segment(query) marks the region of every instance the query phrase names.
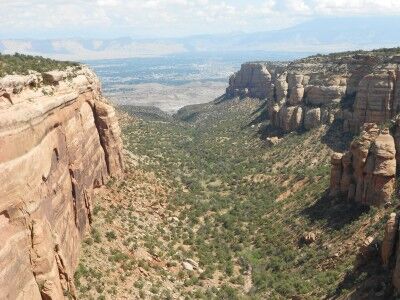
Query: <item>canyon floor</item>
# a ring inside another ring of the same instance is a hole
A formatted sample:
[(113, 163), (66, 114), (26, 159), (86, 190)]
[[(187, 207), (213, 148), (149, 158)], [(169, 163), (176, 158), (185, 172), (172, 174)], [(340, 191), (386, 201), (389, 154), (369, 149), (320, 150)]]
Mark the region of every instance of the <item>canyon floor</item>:
[[(75, 283), (80, 299), (342, 299), (389, 299), (390, 289), (386, 274), (372, 256), (367, 259), (359, 255), (359, 250), (367, 237), (383, 233), (385, 211), (360, 207), (343, 199), (329, 199), (328, 194), (331, 152), (347, 148), (346, 143), (339, 144), (335, 127), (323, 127), (307, 132), (296, 132), (282, 137), (276, 145), (267, 144), (265, 137), (271, 132), (261, 113), (264, 103), (257, 100), (228, 100), (220, 99), (210, 103), (185, 108), (173, 119), (135, 117), (135, 109), (119, 112), (123, 135), (127, 164), (126, 177), (119, 181), (113, 180), (99, 191), (95, 197), (91, 229), (82, 246), (80, 264), (75, 275)], [(316, 240), (309, 244), (303, 242), (304, 233), (313, 233)]]

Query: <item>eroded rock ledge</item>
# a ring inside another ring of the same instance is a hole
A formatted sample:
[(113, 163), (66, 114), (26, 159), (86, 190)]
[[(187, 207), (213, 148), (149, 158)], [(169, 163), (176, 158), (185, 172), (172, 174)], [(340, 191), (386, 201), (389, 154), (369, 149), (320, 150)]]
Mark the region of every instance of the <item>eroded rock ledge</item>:
[(94, 189), (104, 184), (109, 176), (121, 176), (123, 171), (122, 144), (118, 122), (113, 107), (109, 105), (101, 95), (100, 84), (95, 74), (85, 67), (81, 67), (41, 74), (33, 72), (26, 76), (10, 75), (0, 78), (0, 288), (0, 299), (63, 299), (68, 296), (76, 299), (73, 281), (73, 274), (77, 265), (81, 239), (91, 220), (91, 200)]
[(331, 172), (330, 195), (335, 196), (341, 194), (349, 200), (353, 200), (365, 205), (381, 206), (390, 202), (395, 191), (396, 163), (396, 151), (395, 140), (387, 128), (380, 130), (376, 124), (366, 123), (359, 137), (353, 140), (350, 146), (350, 150), (344, 154), (338, 153), (333, 154), (331, 160), (332, 167)]
[(335, 120), (342, 121), (344, 131), (358, 133), (360, 127), (365, 123), (383, 123), (392, 118), (400, 111), (400, 73), (399, 69), (400, 57), (391, 55), (353, 54), (339, 54), (330, 56), (315, 56), (287, 63), (265, 62), (247, 63), (242, 65), (241, 69), (230, 78), (226, 93), (228, 97), (255, 97), (267, 100), (267, 111), (271, 124), (280, 129), (285, 133), (304, 128), (308, 130), (323, 124), (330, 124)]

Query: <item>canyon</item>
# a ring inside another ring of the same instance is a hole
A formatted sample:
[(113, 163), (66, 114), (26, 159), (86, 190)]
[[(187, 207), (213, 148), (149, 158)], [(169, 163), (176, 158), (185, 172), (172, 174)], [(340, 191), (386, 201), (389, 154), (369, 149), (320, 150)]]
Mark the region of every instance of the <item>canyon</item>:
[(86, 67), (68, 67), (65, 71), (52, 71), (41, 73), (33, 71), (26, 75), (6, 75), (0, 79), (0, 238), (0, 299), (63, 299), (68, 296), (76, 299), (73, 277), (78, 261), (81, 241), (92, 219), (92, 197), (95, 189), (105, 184), (110, 176), (119, 177), (123, 175), (123, 157), (120, 130), (114, 109), (102, 96), (99, 81), (95, 74)]
[(400, 256), (397, 202), (398, 167), (400, 163), (400, 57), (398, 49), (316, 55), (291, 62), (248, 62), (230, 77), (226, 94), (208, 103), (186, 106), (172, 116), (147, 108), (123, 105), (116, 110), (103, 96), (99, 78), (84, 65), (72, 65), (60, 70), (7, 75), (0, 77), (0, 239), (0, 299), (106, 299), (139, 298), (238, 299), (249, 296), (282, 299), (315, 299), (324, 297), (350, 299), (388, 299), (400, 291)]

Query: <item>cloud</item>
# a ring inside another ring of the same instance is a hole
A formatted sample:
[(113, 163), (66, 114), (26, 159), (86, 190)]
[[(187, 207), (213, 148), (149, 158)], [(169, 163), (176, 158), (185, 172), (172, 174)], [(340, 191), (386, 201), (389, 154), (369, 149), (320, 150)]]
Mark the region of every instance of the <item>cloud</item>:
[(343, 0), (337, 0), (333, 1), (329, 0), (319, 0), (314, 2), (314, 10), (316, 13), (320, 13), (332, 15), (344, 15), (377, 14), (389, 14), (391, 15), (400, 13), (400, 1), (396, 0), (353, 0), (349, 1)]
[(305, 1), (299, 0), (287, 0), (285, 3), (288, 12), (289, 12), (292, 14), (309, 14), (311, 13), (311, 9), (310, 6), (305, 3)]
[(238, 0), (234, 1), (216, 0), (51, 0), (37, 0), (33, 1), (23, 0), (0, 0), (1, 7), (0, 16), (0, 36), (4, 38), (23, 37), (41, 37), (45, 38), (58, 35), (107, 37), (128, 35), (137, 37), (158, 36), (176, 36), (203, 33), (216, 33), (238, 31), (258, 31), (283, 28), (309, 18), (326, 15), (333, 16), (370, 14), (375, 15), (387, 15), (400, 14), (400, 0), (394, 0)]
[(121, 4), (119, 0), (98, 0), (97, 3), (97, 5), (101, 7), (102, 6), (113, 6), (115, 7)]

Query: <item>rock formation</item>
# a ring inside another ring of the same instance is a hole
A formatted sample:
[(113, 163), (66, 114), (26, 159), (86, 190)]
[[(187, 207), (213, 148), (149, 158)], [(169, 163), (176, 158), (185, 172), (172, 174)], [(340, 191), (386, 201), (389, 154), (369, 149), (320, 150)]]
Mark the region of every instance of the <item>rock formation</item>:
[(399, 226), (399, 215), (395, 213), (391, 213), (387, 221), (386, 225), (385, 232), (381, 247), (381, 257), (383, 266), (391, 271), (392, 277), (392, 283), (394, 287), (397, 291), (400, 291), (400, 250), (399, 233), (400, 235)]
[(229, 86), (227, 90), (227, 94), (233, 96), (248, 96), (258, 98), (265, 98), (269, 96), (270, 87), (271, 83), (271, 75), (268, 70), (266, 64), (260, 63), (246, 63), (248, 64), (243, 64), (241, 70), (230, 77), (229, 82)]
[(101, 95), (99, 80), (86, 66), (41, 74), (33, 72), (26, 76), (10, 75), (0, 78), (0, 265), (0, 299), (64, 299), (65, 295), (75, 298), (73, 274), (77, 265), (81, 239), (91, 220), (91, 200), (94, 189), (104, 184), (109, 176), (120, 176), (123, 170), (122, 145), (118, 123), (113, 109)]
[(254, 97), (268, 100), (267, 111), (271, 124), (285, 132), (289, 132), (303, 128), (308, 130), (323, 124), (330, 124), (335, 120), (342, 121), (344, 131), (358, 133), (361, 126), (365, 123), (384, 123), (400, 112), (400, 85), (398, 60), (393, 56), (378, 54), (352, 54), (316, 56), (287, 63), (260, 62), (243, 64), (241, 70), (231, 77), (227, 91), (227, 97)]
[(351, 142), (350, 151), (342, 155), (338, 153), (332, 154), (331, 184), (330, 189), (331, 195), (344, 194), (349, 199), (367, 205), (372, 205), (379, 206), (390, 202), (395, 189), (396, 163), (396, 151), (394, 137), (390, 134), (388, 129), (381, 130), (374, 124), (370, 123), (366, 123), (360, 136)]
[[(388, 206), (395, 194), (397, 170), (400, 164), (400, 56), (387, 55), (388, 51), (364, 54), (347, 53), (311, 57), (288, 63), (251, 63), (242, 65), (242, 69), (231, 77), (227, 91), (227, 97), (255, 97), (265, 100), (268, 122), (285, 133), (301, 129), (309, 130), (324, 124), (330, 124), (337, 120), (341, 123), (343, 132), (349, 132), (358, 136), (351, 143), (349, 151), (342, 153), (332, 153), (331, 162), (330, 197), (340, 196), (346, 201), (352, 201), (369, 206)], [(399, 214), (391, 213), (387, 221), (385, 232), (380, 251), (382, 265), (390, 271), (394, 288), (400, 293), (400, 239)], [(366, 238), (360, 249), (361, 256), (366, 260), (373, 259), (369, 255), (371, 248), (377, 249), (377, 244), (372, 236)], [(307, 243), (315, 242), (315, 235), (306, 232), (301, 239)]]
[(387, 222), (386, 225), (384, 237), (381, 248), (381, 257), (383, 265), (386, 267), (389, 265), (389, 261), (393, 254), (398, 233), (397, 231), (398, 226), (398, 222), (397, 218), (396, 213), (391, 213)]

